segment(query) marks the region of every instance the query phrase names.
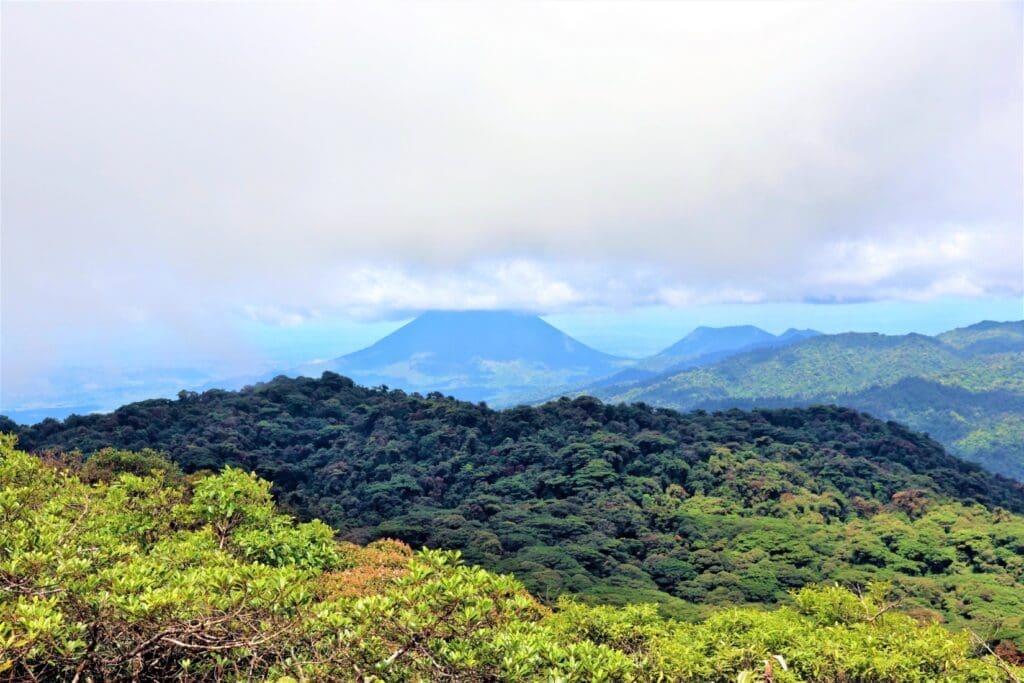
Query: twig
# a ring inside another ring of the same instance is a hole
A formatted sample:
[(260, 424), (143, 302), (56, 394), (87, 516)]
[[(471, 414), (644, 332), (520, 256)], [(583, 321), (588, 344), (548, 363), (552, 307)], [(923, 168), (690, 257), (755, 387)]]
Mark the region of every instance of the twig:
[(1021, 683), (1020, 679), (1013, 671), (1002, 657), (993, 651), (986, 641), (982, 639), (973, 630), (968, 628), (967, 631), (975, 642), (986, 650), (996, 660), (996, 664), (1007, 676), (1012, 683)]

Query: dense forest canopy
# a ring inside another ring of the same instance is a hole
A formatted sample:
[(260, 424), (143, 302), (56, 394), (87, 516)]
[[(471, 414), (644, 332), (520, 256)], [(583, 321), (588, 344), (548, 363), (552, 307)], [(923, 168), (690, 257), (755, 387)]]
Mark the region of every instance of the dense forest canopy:
[(322, 518), (348, 540), (363, 543), (390, 536), (414, 545), (461, 550), (469, 562), (515, 575), (546, 603), (567, 592), (593, 603), (658, 602), (663, 613), (694, 619), (715, 605), (785, 602), (790, 589), (825, 581), (863, 587), (873, 580), (890, 580), (907, 604), (934, 618), (1022, 640), (1024, 629), (1024, 488), (951, 456), (930, 438), (851, 410), (832, 407), (685, 414), (639, 405), (606, 405), (589, 397), (500, 411), (435, 395), (421, 396), (360, 386), (327, 372), (321, 379), (278, 379), (237, 392), (214, 391), (128, 405), (111, 414), (47, 421), (19, 431), (22, 446), (37, 452), (78, 450), (87, 454), (107, 448), (162, 450), (187, 472), (240, 466), (272, 481), (279, 502), (302, 519)]
[(82, 465), (75, 457), (40, 459), (13, 449), (13, 438), (1, 437), (0, 446), (0, 681), (296, 681), (611, 681), (889, 683), (941, 680), (981, 683), (1021, 679), (1020, 655), (1010, 641), (985, 642), (974, 630), (952, 630), (907, 615), (884, 585), (876, 585), (859, 595), (838, 587), (804, 588), (789, 594), (789, 606), (773, 611), (749, 608), (721, 608), (699, 624), (661, 619), (653, 606), (591, 607), (563, 600), (550, 610), (531, 597), (515, 579), (461, 564), (457, 553), (437, 550), (415, 553), (396, 541), (379, 541), (363, 547), (335, 541), (329, 528), (317, 521), (299, 524), (273, 507), (268, 483), (232, 467), (216, 475), (188, 476), (155, 454), (107, 451)]

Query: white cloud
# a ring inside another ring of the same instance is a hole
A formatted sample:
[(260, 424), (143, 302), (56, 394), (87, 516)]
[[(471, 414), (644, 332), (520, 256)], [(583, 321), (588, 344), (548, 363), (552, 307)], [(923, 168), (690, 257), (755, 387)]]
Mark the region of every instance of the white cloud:
[[(505, 308), (529, 310), (562, 310), (588, 301), (562, 276), (557, 273), (562, 264), (553, 265), (525, 259), (510, 259), (477, 263), (465, 269), (449, 270), (418, 269), (389, 265), (365, 265), (350, 270), (342, 269), (332, 275), (327, 306), (363, 317), (377, 317), (395, 312), (402, 313), (436, 308), (462, 310)], [(585, 284), (575, 277), (577, 284)]]
[(313, 315), (392, 316), (423, 308), (520, 308), (545, 311), (661, 304), (678, 307), (717, 301), (839, 300), (1023, 293), (1021, 11), (1020, 3), (692, 3), (310, 4), (15, 3), (5, 6), (2, 30), (3, 362), (5, 377), (31, 374), (87, 331), (94, 348), (113, 348), (138, 325), (164, 326), (190, 346), (234, 348), (224, 320), (237, 312), (276, 324), (298, 325)]
[(839, 242), (822, 254), (816, 254), (809, 281), (795, 283), (798, 288), (829, 292), (855, 298), (883, 298), (925, 300), (945, 295), (982, 296), (989, 294), (1019, 294), (1023, 286), (1024, 232), (1005, 234), (999, 230), (980, 228), (969, 230), (959, 226), (937, 226), (931, 234), (896, 234), (883, 241), (876, 237)]
[(281, 307), (273, 305), (258, 306), (250, 304), (243, 307), (244, 311), (252, 320), (262, 323), (283, 327), (294, 327), (302, 324), (312, 317), (317, 317), (315, 313), (309, 312), (302, 312), (295, 310), (287, 310)]

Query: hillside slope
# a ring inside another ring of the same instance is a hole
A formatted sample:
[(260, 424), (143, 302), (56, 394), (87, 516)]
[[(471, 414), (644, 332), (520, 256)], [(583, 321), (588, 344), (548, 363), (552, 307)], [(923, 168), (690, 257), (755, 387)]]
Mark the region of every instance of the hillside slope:
[(592, 393), (596, 389), (612, 387), (622, 388), (627, 386), (654, 381), (661, 376), (687, 369), (707, 366), (743, 352), (762, 348), (781, 347), (822, 334), (813, 330), (799, 330), (791, 328), (779, 335), (774, 335), (754, 326), (746, 325), (715, 328), (701, 326), (661, 352), (638, 361), (626, 369), (588, 384), (583, 389), (584, 393)]
[(787, 589), (825, 580), (859, 586), (877, 579), (891, 579), (913, 604), (957, 623), (966, 618), (994, 623), (1024, 613), (1024, 591), (1018, 558), (1024, 550), (1024, 525), (1004, 510), (1024, 512), (1024, 488), (946, 454), (936, 442), (896, 425), (841, 408), (686, 414), (640, 406), (606, 405), (589, 398), (497, 411), (459, 401), (362, 388), (335, 374), (319, 380), (282, 378), (238, 392), (209, 392), (129, 405), (112, 414), (46, 422), (20, 431), (21, 442), (29, 449), (159, 448), (189, 471), (238, 465), (272, 480), (281, 503), (304, 518), (320, 517), (355, 542), (393, 536), (416, 546), (459, 548), (471, 562), (518, 575), (537, 595), (548, 599), (569, 591), (598, 602), (657, 601), (670, 613), (693, 615), (693, 604), (773, 603), (785, 596)]
[(698, 327), (680, 340), (657, 354), (640, 362), (637, 366), (654, 371), (661, 371), (706, 356), (732, 352), (766, 344), (776, 339), (774, 335), (754, 326), (747, 325), (716, 328)]
[(679, 409), (798, 405), (834, 403), (864, 410), (883, 418), (898, 420), (938, 438), (955, 454), (982, 463), (996, 472), (1024, 479), (1024, 412), (1020, 408), (1024, 395), (1024, 322), (1001, 323), (987, 322), (932, 337), (916, 334), (897, 336), (851, 333), (810, 338), (782, 348), (765, 348), (735, 355), (715, 364), (643, 381), (596, 388), (593, 393), (607, 401), (640, 402)]

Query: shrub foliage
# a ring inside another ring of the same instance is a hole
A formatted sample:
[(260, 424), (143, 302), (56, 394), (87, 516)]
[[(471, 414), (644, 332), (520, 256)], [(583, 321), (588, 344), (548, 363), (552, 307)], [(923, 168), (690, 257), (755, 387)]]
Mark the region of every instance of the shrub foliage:
[[(458, 551), (412, 550), (397, 541), (381, 540), (362, 547), (334, 540), (327, 526), (319, 522), (299, 523), (273, 506), (267, 482), (230, 467), (215, 475), (168, 478), (172, 468), (155, 464), (148, 473), (110, 469), (105, 477), (86, 483), (67, 462), (40, 459), (15, 449), (13, 437), (2, 437), (0, 453), (0, 681), (318, 681), (835, 681), (996, 681), (1020, 678), (1021, 670), (994, 655), (968, 633), (922, 622), (900, 612), (882, 586), (860, 595), (838, 587), (802, 588), (781, 609), (723, 608), (697, 624), (663, 619), (654, 605), (634, 605), (624, 609), (589, 606), (563, 599), (550, 610), (531, 597), (515, 579), (461, 563)], [(135, 459), (106, 458), (134, 469)]]

